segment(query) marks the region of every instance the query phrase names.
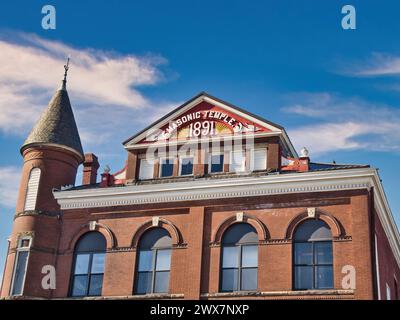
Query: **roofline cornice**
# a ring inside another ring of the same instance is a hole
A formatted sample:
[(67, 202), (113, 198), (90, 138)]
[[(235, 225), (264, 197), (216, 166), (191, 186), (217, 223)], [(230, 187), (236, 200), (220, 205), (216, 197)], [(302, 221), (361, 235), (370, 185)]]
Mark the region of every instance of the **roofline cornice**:
[(379, 177), (376, 168), (362, 168), (360, 169), (349, 169), (326, 172), (311, 172), (290, 174), (270, 175), (262, 177), (246, 177), (223, 179), (182, 182), (152, 185), (128, 185), (123, 187), (99, 188), (80, 190), (54, 191), (53, 195), (63, 210), (74, 209), (133, 205), (155, 203), (163, 203), (244, 197), (302, 193), (322, 192), (363, 189), (370, 190), (373, 186), (375, 208), (398, 264), (400, 267), (400, 236)]
[(84, 155), (74, 149), (64, 145), (52, 143), (48, 143), (42, 142), (44, 143), (39, 142), (35, 142), (33, 143), (29, 143), (21, 147), (20, 150), (21, 155), (24, 155), (24, 153), (27, 149), (32, 148), (48, 148), (58, 150), (58, 149), (62, 149), (67, 151), (73, 154), (77, 159), (79, 163), (83, 163), (84, 159)]

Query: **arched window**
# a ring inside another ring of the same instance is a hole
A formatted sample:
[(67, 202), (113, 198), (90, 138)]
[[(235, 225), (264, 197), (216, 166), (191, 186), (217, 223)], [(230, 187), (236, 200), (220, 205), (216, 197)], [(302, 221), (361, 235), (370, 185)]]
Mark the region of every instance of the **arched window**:
[(37, 198), (40, 179), (41, 172), (40, 168), (33, 168), (30, 172), (28, 181), (26, 194), (24, 207), (24, 211), (31, 210), (35, 210), (36, 208), (36, 204)]
[(162, 228), (158, 227), (156, 228), (152, 228), (144, 233), (141, 238), (139, 244), (136, 279), (135, 294), (163, 293), (167, 293), (169, 289), (170, 263), (171, 259), (172, 238), (168, 232)]
[(228, 228), (225, 232), (222, 239), (222, 254), (221, 273), (220, 290), (224, 292), (257, 290), (258, 268), (258, 238), (256, 230), (250, 224), (244, 223), (236, 223)]
[(102, 288), (104, 271), (104, 266), (106, 247), (106, 238), (99, 232), (88, 232), (80, 238), (76, 245), (74, 253), (74, 265), (72, 277), (71, 296), (100, 296), (102, 292)]
[(321, 220), (311, 220), (307, 220), (300, 224), (295, 231), (294, 238), (294, 290), (320, 289), (328, 289), (333, 288), (333, 266), (332, 243), (332, 235), (329, 226)]

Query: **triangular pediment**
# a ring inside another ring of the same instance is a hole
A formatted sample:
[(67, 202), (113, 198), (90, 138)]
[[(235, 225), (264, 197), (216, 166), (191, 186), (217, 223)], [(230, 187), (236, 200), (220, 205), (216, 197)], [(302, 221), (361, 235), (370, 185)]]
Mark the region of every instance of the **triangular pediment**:
[(211, 96), (206, 93), (201, 93), (146, 128), (123, 143), (126, 148), (143, 145), (144, 146), (156, 143), (165, 143), (173, 141), (184, 142), (192, 139), (196, 139), (244, 135), (279, 135), (284, 133), (284, 129), (280, 126), (221, 100)]

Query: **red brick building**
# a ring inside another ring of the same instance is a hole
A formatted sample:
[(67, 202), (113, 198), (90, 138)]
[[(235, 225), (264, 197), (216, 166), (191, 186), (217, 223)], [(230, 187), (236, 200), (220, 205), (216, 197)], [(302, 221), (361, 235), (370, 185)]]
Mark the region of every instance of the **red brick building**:
[[(66, 297), (202, 299), (398, 299), (400, 275), (400, 238), (377, 171), (367, 165), (343, 165), (311, 162), (306, 149), (298, 156), (284, 128), (205, 93), (196, 96), (123, 143), (127, 156), (126, 167), (113, 174), (106, 168), (97, 184), (98, 159), (95, 155), (83, 152), (64, 80), (61, 86), (20, 150), (24, 160), (20, 189), (1, 290), (1, 297), (54, 299)], [(83, 184), (75, 184), (77, 169), (83, 163)]]

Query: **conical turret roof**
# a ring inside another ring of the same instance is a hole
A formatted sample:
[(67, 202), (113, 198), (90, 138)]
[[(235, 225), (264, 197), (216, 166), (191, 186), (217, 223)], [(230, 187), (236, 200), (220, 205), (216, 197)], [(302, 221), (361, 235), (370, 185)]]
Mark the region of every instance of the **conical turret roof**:
[(66, 79), (64, 79), (61, 88), (57, 90), (50, 102), (31, 132), (21, 148), (21, 152), (28, 147), (32, 146), (49, 145), (63, 147), (67, 149), (71, 149), (77, 153), (83, 158), (83, 151), (80, 138), (68, 94), (66, 90)]

